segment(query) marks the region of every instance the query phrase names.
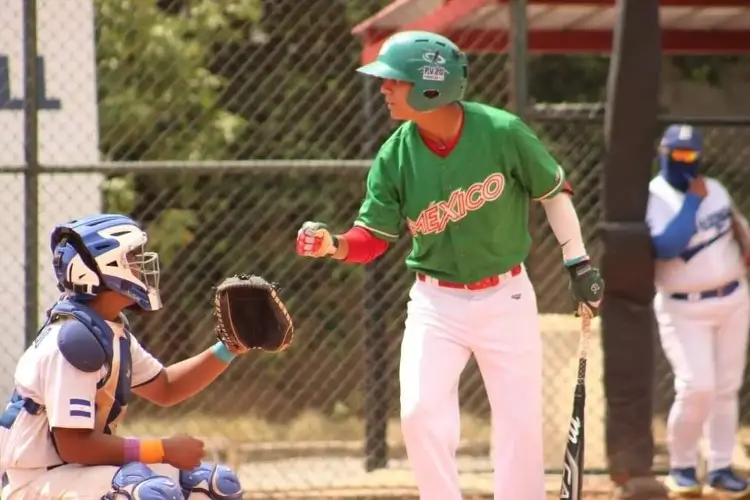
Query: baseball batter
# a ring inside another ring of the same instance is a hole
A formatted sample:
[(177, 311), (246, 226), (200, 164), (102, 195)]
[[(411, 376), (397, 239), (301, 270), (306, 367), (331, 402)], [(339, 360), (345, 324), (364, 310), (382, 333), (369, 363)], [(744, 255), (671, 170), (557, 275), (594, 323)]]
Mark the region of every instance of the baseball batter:
[(416, 275), (411, 291), (401, 349), (400, 386), (402, 432), (422, 500), (461, 500), (456, 457), (460, 431), (458, 389), (460, 375), (472, 354), (478, 363), (492, 408), (494, 484), (495, 499), (543, 500), (545, 494), (542, 431), (542, 348), (535, 293), (523, 266), (532, 242), (528, 227), (530, 201), (540, 200), (562, 249), (563, 261), (570, 271), (573, 296), (596, 312), (604, 286), (597, 269), (590, 265), (571, 198), (565, 193), (565, 174), (531, 130), (509, 112), (462, 99), (467, 85), (468, 64), (465, 54), (447, 38), (428, 32), (400, 32), (385, 42), (375, 62), (361, 67), (358, 72), (382, 79), (381, 90), (392, 118), (404, 122), (381, 147), (368, 174), (365, 197), (353, 228), (344, 234), (333, 235), (322, 222), (306, 222), (298, 231), (297, 252), (307, 257), (330, 257), (352, 263), (366, 263), (378, 257), (408, 227), (414, 245), (405, 266)]
[(0, 420), (0, 469), (3, 484), (2, 499), (35, 500), (68, 498), (89, 499), (173, 500), (182, 498), (224, 500), (242, 498), (242, 491), (236, 474), (225, 467), (201, 461), (204, 453), (202, 441), (182, 434), (157, 440), (120, 437), (115, 433), (125, 414), (132, 393), (161, 406), (175, 405), (199, 392), (225, 371), (233, 356), (221, 343), (185, 361), (166, 367), (144, 349), (130, 331), (122, 310), (157, 311), (160, 307), (158, 254), (143, 251), (148, 237), (133, 220), (125, 216), (105, 214), (77, 220), (56, 227), (51, 238), (54, 267), (63, 296), (53, 305), (37, 338), (21, 357), (15, 371), (15, 390)]
[(655, 253), (656, 288), (655, 307), (663, 350), (674, 372), (676, 396), (668, 418), (668, 441), (671, 469), (665, 485), (678, 495), (700, 495), (704, 488), (696, 473), (699, 457), (699, 441), (705, 429), (708, 446), (708, 473), (706, 489), (728, 493), (734, 498), (750, 498), (750, 485), (730, 468), (738, 422), (738, 395), (745, 367), (750, 313), (746, 266), (750, 262), (747, 223), (734, 208), (730, 195), (718, 180), (701, 176), (700, 170), (703, 148), (700, 133), (689, 125), (672, 125), (665, 132), (659, 150), (660, 174), (650, 182), (647, 221), (652, 234)]

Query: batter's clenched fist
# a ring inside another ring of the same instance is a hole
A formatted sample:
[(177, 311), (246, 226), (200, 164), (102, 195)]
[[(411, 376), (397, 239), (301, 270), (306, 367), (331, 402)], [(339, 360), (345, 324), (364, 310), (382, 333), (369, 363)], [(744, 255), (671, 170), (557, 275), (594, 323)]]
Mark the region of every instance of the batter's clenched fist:
[(297, 235), (296, 250), (299, 255), (310, 257), (319, 258), (333, 255), (336, 251), (336, 247), (333, 236), (324, 223), (307, 221), (300, 228)]

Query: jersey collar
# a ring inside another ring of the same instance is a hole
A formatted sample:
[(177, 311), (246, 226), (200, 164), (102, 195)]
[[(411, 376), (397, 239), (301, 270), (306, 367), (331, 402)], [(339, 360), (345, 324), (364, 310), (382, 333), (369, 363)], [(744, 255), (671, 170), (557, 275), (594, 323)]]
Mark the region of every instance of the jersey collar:
[(420, 132), (417, 126), (417, 131), (420, 137), (428, 149), (436, 155), (444, 158), (448, 156), (455, 147), (461, 138), (466, 118), (466, 111), (462, 104), (461, 106), (462, 110), (460, 121), (459, 129), (456, 135), (448, 142), (444, 144), (433, 140), (425, 136)]

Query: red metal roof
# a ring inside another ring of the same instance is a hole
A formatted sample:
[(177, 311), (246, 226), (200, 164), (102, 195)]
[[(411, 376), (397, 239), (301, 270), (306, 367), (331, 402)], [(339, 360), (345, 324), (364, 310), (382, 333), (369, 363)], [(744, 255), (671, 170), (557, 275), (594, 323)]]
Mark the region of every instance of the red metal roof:
[[(510, 19), (510, 0), (394, 0), (391, 4), (353, 29), (353, 33), (364, 39), (363, 62), (373, 60), (385, 39), (395, 31), (408, 30), (425, 30), (445, 34), (469, 52), (501, 52), (507, 50)], [(665, 53), (750, 53), (750, 0), (660, 0), (663, 49)], [(528, 0), (527, 19), (529, 34), (529, 51), (536, 53), (606, 53), (611, 51), (612, 30), (617, 17), (615, 0)]]

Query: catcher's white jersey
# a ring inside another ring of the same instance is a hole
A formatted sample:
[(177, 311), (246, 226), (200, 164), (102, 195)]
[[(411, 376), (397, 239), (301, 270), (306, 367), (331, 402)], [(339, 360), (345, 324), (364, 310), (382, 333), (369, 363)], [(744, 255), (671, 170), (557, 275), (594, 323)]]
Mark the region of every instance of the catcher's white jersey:
[[(702, 201), (697, 211), (697, 230), (680, 256), (667, 260), (656, 260), (655, 265), (655, 282), (657, 290), (662, 293), (688, 293), (711, 289), (745, 276), (746, 271), (739, 245), (733, 235), (731, 217), (731, 197), (723, 186), (716, 179), (706, 178), (707, 195)], [(650, 182), (647, 212), (647, 221), (652, 235), (660, 235), (679, 212), (685, 195), (668, 184), (662, 177), (658, 176)]]
[[(38, 415), (31, 415), (22, 409), (11, 429), (0, 428), (0, 471), (11, 469), (41, 469), (62, 463), (52, 442), (50, 429), (54, 427), (92, 429), (95, 424), (95, 401), (98, 382), (107, 375), (104, 367), (98, 372), (86, 373), (73, 367), (63, 356), (58, 348), (58, 336), (62, 322), (51, 326), (46, 335), (38, 339), (21, 357), (15, 370), (15, 387), (22, 397), (28, 397), (45, 406), (45, 411)], [(132, 387), (144, 384), (157, 376), (164, 366), (142, 347), (131, 334), (130, 350), (132, 359)], [(119, 323), (107, 322), (115, 332), (122, 332), (124, 326)]]

